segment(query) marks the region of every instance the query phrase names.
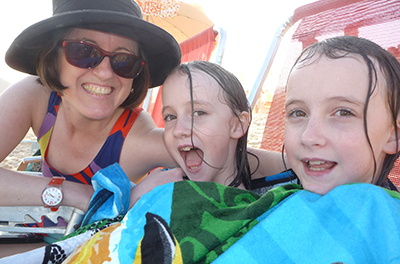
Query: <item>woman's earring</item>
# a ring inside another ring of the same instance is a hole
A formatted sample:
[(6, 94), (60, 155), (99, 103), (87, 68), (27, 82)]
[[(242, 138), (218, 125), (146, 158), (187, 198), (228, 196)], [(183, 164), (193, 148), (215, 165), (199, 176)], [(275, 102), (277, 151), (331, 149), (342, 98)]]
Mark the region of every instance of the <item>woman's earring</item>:
[(131, 91), (132, 94), (134, 92), (134, 88), (132, 88)]

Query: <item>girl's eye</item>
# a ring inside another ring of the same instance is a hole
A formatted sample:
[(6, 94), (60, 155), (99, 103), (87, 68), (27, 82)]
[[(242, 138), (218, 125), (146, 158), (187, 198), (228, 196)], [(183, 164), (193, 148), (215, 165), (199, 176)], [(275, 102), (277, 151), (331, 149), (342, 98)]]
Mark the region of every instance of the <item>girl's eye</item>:
[(289, 112), (287, 115), (287, 117), (306, 117), (307, 115), (303, 110), (295, 109), (290, 111)]
[(345, 109), (341, 109), (337, 110), (334, 114), (335, 115), (343, 117), (347, 117), (354, 116), (353, 112), (351, 110)]
[(198, 110), (199, 111), (194, 111), (194, 116), (202, 116), (208, 114), (204, 111)]
[(171, 121), (176, 119), (176, 116), (169, 114), (170, 115), (166, 115), (164, 118), (165, 123), (166, 122)]

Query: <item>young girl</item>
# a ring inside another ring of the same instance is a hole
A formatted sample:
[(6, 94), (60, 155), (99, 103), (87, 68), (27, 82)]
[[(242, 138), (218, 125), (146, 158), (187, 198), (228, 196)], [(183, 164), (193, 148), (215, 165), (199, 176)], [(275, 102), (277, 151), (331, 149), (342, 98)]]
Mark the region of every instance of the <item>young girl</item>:
[(348, 36), (344, 36), (320, 42), (304, 50), (292, 69), (287, 86), (285, 140), (285, 144), (289, 165), (297, 173), (303, 188), (323, 195), (339, 185), (355, 182), (371, 183), (391, 189), (395, 189), (387, 177), (399, 154), (398, 118), (399, 114), (400, 84), (400, 67), (396, 58), (376, 44), (364, 39)]
[(204, 61), (195, 61), (186, 64), (182, 64), (170, 74), (163, 85), (162, 94), (163, 105), (162, 112), (165, 122), (165, 130), (164, 139), (169, 152), (182, 169), (177, 168), (170, 171), (155, 170), (141, 182), (132, 194), (131, 205), (135, 203), (142, 194), (146, 193), (154, 187), (167, 182), (182, 180), (182, 174), (188, 179), (195, 181), (209, 181), (245, 189), (250, 189), (251, 174), (246, 150), (248, 131), (251, 120), (251, 111), (242, 85), (235, 76), (218, 65)]
[(164, 84), (162, 92), (163, 104), (162, 112), (165, 122), (165, 142), (170, 153), (184, 171), (190, 180), (199, 181), (211, 181), (226, 185), (250, 189), (250, 171), (246, 151), (248, 128), (250, 124), (250, 108), (243, 87), (235, 76), (217, 65), (202, 61), (197, 61), (182, 65), (172, 73)]

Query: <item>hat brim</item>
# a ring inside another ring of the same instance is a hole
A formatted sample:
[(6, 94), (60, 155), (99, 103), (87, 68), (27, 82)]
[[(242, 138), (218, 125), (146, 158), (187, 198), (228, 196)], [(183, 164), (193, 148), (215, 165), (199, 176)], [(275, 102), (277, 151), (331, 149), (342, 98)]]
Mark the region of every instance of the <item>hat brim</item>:
[(6, 63), (12, 68), (30, 74), (37, 75), (35, 63), (37, 54), (37, 47), (44, 41), (48, 41), (53, 32), (58, 29), (75, 28), (82, 28), (91, 29), (123, 36), (130, 38), (138, 42), (146, 58), (146, 63), (149, 67), (151, 82), (151, 87), (155, 87), (161, 85), (171, 70), (181, 63), (181, 51), (179, 45), (173, 36), (161, 28), (142, 19), (128, 15), (110, 11), (88, 10), (63, 13), (41, 21), (25, 29), (14, 41), (11, 45), (6, 54)]

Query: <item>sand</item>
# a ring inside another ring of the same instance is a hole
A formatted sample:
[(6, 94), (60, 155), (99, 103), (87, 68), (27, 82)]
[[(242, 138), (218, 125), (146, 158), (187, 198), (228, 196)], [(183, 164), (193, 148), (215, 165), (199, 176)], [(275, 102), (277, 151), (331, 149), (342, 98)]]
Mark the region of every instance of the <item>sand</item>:
[[(16, 170), (19, 166), (23, 160), (23, 158), (32, 156), (33, 152), (31, 148), (31, 144), (20, 144), (11, 152), (9, 156), (4, 159), (0, 164), (0, 167), (7, 168), (7, 169)], [(32, 131), (30, 130), (24, 139), (27, 140), (36, 140), (36, 137)]]
[[(19, 144), (10, 154), (4, 161), (0, 163), (0, 167), (1, 167), (13, 170), (17, 169), (21, 163), (24, 157), (32, 156), (33, 152), (32, 152), (30, 144)], [(266, 114), (253, 114), (253, 119), (249, 131), (248, 146), (255, 148), (259, 148), (261, 141), (266, 119)], [(26, 134), (25, 140), (37, 140), (34, 134), (31, 130)]]

